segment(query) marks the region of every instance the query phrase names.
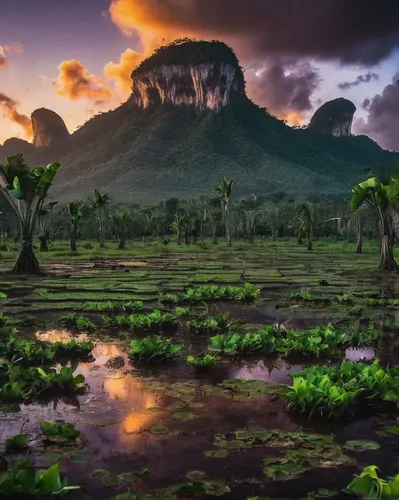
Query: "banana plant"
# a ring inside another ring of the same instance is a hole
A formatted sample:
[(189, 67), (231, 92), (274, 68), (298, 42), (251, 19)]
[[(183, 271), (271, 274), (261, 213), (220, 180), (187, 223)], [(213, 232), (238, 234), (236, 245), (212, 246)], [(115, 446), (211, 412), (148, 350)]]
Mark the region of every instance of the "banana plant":
[(390, 176), (385, 182), (380, 182), (376, 177), (372, 177), (354, 187), (352, 191), (352, 198), (350, 204), (352, 215), (364, 206), (368, 206), (376, 213), (379, 222), (380, 244), (380, 271), (392, 271), (397, 269), (398, 265), (395, 260), (393, 252), (393, 246), (395, 237), (393, 225), (393, 219), (395, 212), (399, 207), (399, 177)]
[(58, 163), (53, 163), (46, 166), (39, 166), (32, 169), (27, 165), (22, 154), (7, 157), (5, 164), (0, 164), (0, 187), (5, 197), (16, 213), (20, 226), (20, 230), (22, 241), (19, 255), (12, 271), (15, 274), (41, 274), (40, 267), (33, 250), (33, 235), (38, 217), (40, 211), (47, 196), (56, 174), (61, 165)]
[(126, 241), (127, 233), (132, 221), (132, 213), (127, 209), (123, 208), (116, 211), (112, 216), (112, 220), (117, 234), (119, 238), (119, 242), (118, 249), (125, 249), (125, 245)]

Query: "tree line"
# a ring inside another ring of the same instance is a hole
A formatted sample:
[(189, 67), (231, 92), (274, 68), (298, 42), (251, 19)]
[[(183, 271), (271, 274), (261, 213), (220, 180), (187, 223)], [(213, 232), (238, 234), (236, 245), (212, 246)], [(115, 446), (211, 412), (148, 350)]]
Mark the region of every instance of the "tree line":
[(61, 164), (55, 163), (42, 167), (28, 168), (23, 155), (19, 154), (8, 158), (0, 167), (0, 185), (4, 198), (0, 208), (0, 236), (4, 250), (5, 240), (12, 238), (20, 250), (13, 272), (17, 274), (40, 273), (40, 267), (34, 252), (33, 239), (38, 237), (41, 252), (48, 252), (51, 240), (69, 240), (71, 252), (78, 252), (79, 240), (97, 240), (100, 248), (104, 248), (107, 241), (116, 242), (117, 248), (124, 249), (128, 240), (155, 238), (167, 245), (174, 239), (178, 245), (200, 244), (210, 236), (213, 245), (218, 245), (220, 237), (224, 237), (229, 248), (234, 240), (253, 241), (257, 238), (270, 238), (274, 241), (282, 237), (295, 236), (299, 245), (306, 244), (307, 250), (312, 251), (314, 238), (325, 237), (356, 239), (356, 252), (361, 254), (364, 234), (369, 238), (381, 237), (381, 270), (391, 270), (397, 268), (392, 251), (396, 236), (396, 210), (399, 204), (399, 179), (394, 172), (386, 181), (381, 182), (370, 174), (368, 179), (354, 188), (351, 196), (347, 200), (332, 196), (322, 198), (315, 196), (308, 200), (299, 200), (288, 197), (285, 193), (277, 193), (267, 196), (236, 197), (234, 193), (234, 180), (224, 179), (208, 197), (202, 196), (196, 199), (183, 199), (172, 198), (151, 206), (142, 206), (138, 204), (122, 205), (114, 202), (108, 194), (95, 188), (89, 197), (63, 204), (50, 200), (49, 191)]

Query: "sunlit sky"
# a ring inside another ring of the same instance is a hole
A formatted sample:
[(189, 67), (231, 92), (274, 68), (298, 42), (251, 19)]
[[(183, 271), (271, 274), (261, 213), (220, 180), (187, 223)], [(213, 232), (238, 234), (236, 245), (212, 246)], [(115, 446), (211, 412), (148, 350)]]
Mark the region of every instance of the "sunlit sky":
[[(152, 48), (147, 36), (147, 26), (133, 26), (129, 34), (123, 33), (123, 27), (109, 14), (111, 0), (0, 0), (0, 90), (13, 104), (18, 113), (29, 116), (37, 108), (44, 107), (55, 110), (64, 120), (71, 133), (95, 113), (116, 107), (130, 95), (126, 82), (126, 70), (130, 73), (136, 63), (134, 54), (125, 68), (119, 65), (113, 78), (110, 71), (107, 77), (104, 72), (105, 65), (111, 61), (119, 63), (122, 54), (129, 48), (134, 51), (150, 53)], [(367, 113), (360, 107), (364, 100), (382, 92), (399, 69), (399, 53), (395, 50), (378, 64), (367, 67), (354, 64), (342, 66), (338, 61), (308, 58), (309, 63), (319, 70), (320, 82), (318, 86), (309, 96), (313, 107), (317, 108), (322, 102), (341, 96), (351, 99), (358, 108), (356, 118), (365, 117)], [(0, 144), (10, 137), (29, 138), (27, 130), (14, 121), (10, 113), (10, 107), (0, 103)], [(70, 73), (61, 77), (59, 68), (62, 62), (75, 61), (89, 74), (90, 85), (86, 88), (68, 87), (66, 79), (72, 78)], [(233, 37), (227, 37), (227, 42), (232, 45), (246, 70), (246, 78), (251, 80), (250, 93), (256, 93), (257, 78), (251, 68), (254, 61), (263, 65), (262, 59), (250, 59), (244, 50), (242, 38), (235, 44)], [(180, 36), (181, 29), (176, 29), (172, 23), (161, 28), (154, 22), (153, 38), (168, 41)], [(369, 72), (377, 73), (379, 78), (345, 90), (338, 88), (340, 82), (356, 80), (357, 76)], [(299, 110), (302, 122), (306, 122), (315, 110)], [(296, 109), (277, 109), (274, 113), (283, 117)], [(260, 104), (268, 106), (268, 95), (262, 95)], [(194, 33), (197, 37), (208, 34), (197, 29)], [(129, 0), (115, 0), (115, 3), (129, 4)], [(125, 73), (124, 79), (118, 75), (118, 68)], [(220, 39), (225, 41), (225, 34), (220, 32)], [(137, 0), (131, 0), (132, 10)], [(97, 87), (97, 93), (90, 91)]]

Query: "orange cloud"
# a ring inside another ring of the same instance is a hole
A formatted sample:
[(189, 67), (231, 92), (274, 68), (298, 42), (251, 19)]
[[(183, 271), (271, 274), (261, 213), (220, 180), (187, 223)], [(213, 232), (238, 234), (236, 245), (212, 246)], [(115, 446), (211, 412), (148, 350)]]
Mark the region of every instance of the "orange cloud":
[(104, 69), (104, 73), (106, 77), (115, 81), (118, 87), (123, 94), (128, 94), (131, 92), (132, 82), (131, 75), (133, 71), (144, 58), (144, 55), (129, 48), (122, 53), (118, 63), (110, 62), (105, 65)]
[(58, 68), (60, 73), (58, 77), (54, 82), (57, 89), (57, 95), (73, 101), (83, 99), (93, 100), (96, 105), (102, 104), (112, 99), (112, 90), (100, 76), (90, 74), (82, 62), (76, 60), (62, 61)]
[(287, 122), (288, 125), (293, 126), (301, 126), (305, 124), (305, 121), (301, 113), (294, 111), (290, 112), (284, 113), (280, 113), (280, 117)]
[(4, 49), (1, 45), (0, 47), (0, 69), (7, 67), (11, 65), (11, 63), (7, 57)]
[[(185, 27), (174, 18), (173, 9), (169, 9), (170, 1), (164, 9), (160, 2), (153, 2), (153, 0), (113, 0), (110, 6), (109, 11), (112, 22), (117, 25), (122, 32), (127, 36), (138, 34), (146, 56), (162, 43), (167, 43), (172, 41), (177, 38), (194, 35), (193, 31)], [(180, 10), (184, 10), (182, 5), (180, 4), (175, 6)]]
[(18, 112), (17, 107), (19, 104), (18, 102), (12, 99), (3, 93), (0, 93), (0, 108), (2, 111), (4, 116), (13, 122), (17, 124), (23, 128), (26, 138), (31, 139), (33, 136), (33, 132), (32, 128), (31, 119), (27, 116)]

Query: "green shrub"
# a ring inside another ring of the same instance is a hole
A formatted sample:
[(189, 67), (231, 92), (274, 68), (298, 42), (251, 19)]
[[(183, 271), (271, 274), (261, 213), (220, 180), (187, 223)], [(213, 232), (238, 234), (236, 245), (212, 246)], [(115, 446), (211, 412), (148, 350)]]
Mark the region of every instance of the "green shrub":
[(155, 336), (146, 337), (142, 339), (136, 339), (131, 342), (132, 349), (129, 354), (132, 360), (149, 362), (170, 361), (178, 361), (180, 360), (182, 345), (173, 345), (172, 340), (155, 335)]
[(228, 312), (224, 314), (220, 314), (213, 317), (200, 317), (187, 321), (186, 326), (193, 332), (197, 334), (212, 333), (217, 333), (228, 329), (230, 325), (228, 320), (230, 315)]
[(67, 315), (61, 316), (56, 320), (66, 328), (75, 329), (81, 331), (91, 330), (96, 328), (95, 324), (85, 317), (80, 317), (75, 313), (71, 313)]
[(122, 301), (114, 302), (110, 301), (104, 302), (86, 302), (81, 305), (79, 309), (85, 310), (103, 312), (125, 312), (137, 311), (142, 310), (143, 306), (143, 301), (128, 301)]
[(60, 470), (61, 464), (59, 463), (53, 465), (46, 470), (35, 470), (32, 463), (27, 461), (13, 463), (11, 468), (0, 474), (0, 498), (28, 500), (46, 500), (54, 497), (52, 495), (63, 495), (73, 490), (80, 489), (76, 486), (68, 486), (67, 478), (61, 479), (60, 474)]
[(348, 491), (363, 499), (368, 500), (390, 499), (394, 500), (399, 498), (399, 473), (391, 481), (380, 478), (378, 474), (378, 466), (372, 465), (364, 468), (360, 475), (356, 475), (347, 488)]
[(222, 287), (214, 285), (202, 286), (186, 290), (188, 291), (175, 294), (160, 294), (159, 299), (159, 303), (172, 303), (170, 304), (186, 303), (209, 302), (221, 300), (231, 300), (245, 302), (252, 301), (260, 295), (260, 289), (246, 282), (243, 287), (226, 286)]
[(43, 435), (50, 440), (63, 441), (68, 441), (75, 440), (81, 433), (75, 429), (73, 425), (69, 423), (59, 422), (55, 423), (47, 421), (41, 421), (40, 424)]
[(214, 356), (207, 354), (207, 355), (195, 357), (193, 356), (188, 356), (187, 359), (187, 363), (197, 368), (209, 368), (215, 365), (216, 363), (216, 359)]
[(344, 413), (354, 413), (360, 396), (371, 405), (377, 405), (384, 402), (389, 403), (396, 402), (399, 396), (399, 368), (382, 368), (377, 360), (373, 363), (369, 365), (361, 363), (347, 362), (342, 362), (338, 369), (322, 366), (313, 366), (297, 373), (292, 373), (293, 383), (286, 392), (285, 396), (287, 403), (287, 408), (291, 410), (299, 410), (308, 413), (311, 417), (314, 413), (327, 418), (340, 416)]
[(6, 451), (12, 452), (13, 451), (18, 451), (26, 449), (28, 446), (29, 436), (26, 434), (18, 434), (6, 439)]
[(114, 317), (102, 316), (102, 319), (104, 326), (126, 328), (137, 330), (149, 330), (170, 327), (177, 324), (177, 318), (175, 314), (169, 313), (163, 313), (159, 310), (155, 310), (149, 314), (136, 314), (128, 316), (116, 316)]

